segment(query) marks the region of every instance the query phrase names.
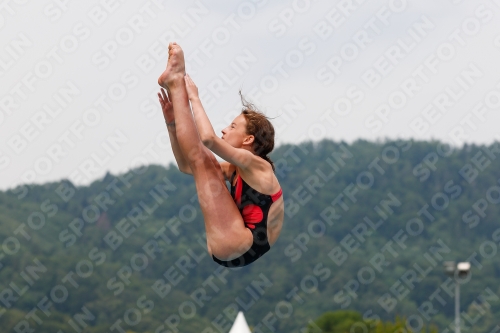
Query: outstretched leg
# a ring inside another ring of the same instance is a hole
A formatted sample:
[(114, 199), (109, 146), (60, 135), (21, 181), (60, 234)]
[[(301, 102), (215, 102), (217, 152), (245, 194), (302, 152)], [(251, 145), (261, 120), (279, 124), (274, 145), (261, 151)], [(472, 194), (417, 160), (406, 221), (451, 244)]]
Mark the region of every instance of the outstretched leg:
[(185, 67), (182, 49), (176, 43), (170, 43), (169, 48), (169, 59), (166, 69), (157, 82), (169, 91), (173, 106), (176, 125), (176, 134), (179, 145), (190, 166), (195, 182), (201, 209), (204, 216), (208, 249), (209, 253), (222, 260), (228, 260), (236, 258), (248, 250), (252, 246), (253, 238), (250, 230), (246, 228), (239, 212), (227, 189), (219, 168), (215, 165), (213, 154), (202, 144), (191, 112), (184, 80)]

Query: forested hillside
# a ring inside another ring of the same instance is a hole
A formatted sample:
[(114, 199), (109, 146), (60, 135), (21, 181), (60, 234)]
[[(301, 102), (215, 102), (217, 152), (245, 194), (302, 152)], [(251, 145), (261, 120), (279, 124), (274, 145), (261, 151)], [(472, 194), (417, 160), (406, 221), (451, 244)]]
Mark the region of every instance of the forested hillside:
[(471, 261), (472, 275), (460, 283), (463, 332), (491, 332), (500, 322), (500, 144), (451, 148), (438, 142), (403, 141), (378, 143), (359, 141), (352, 144), (323, 141), (279, 146), (272, 155), (285, 198), (285, 222), (279, 239), (270, 252), (250, 266), (238, 269), (227, 269), (219, 266), (207, 255), (203, 221), (192, 177), (179, 172), (175, 166), (152, 166), (136, 169), (121, 175), (108, 175), (86, 187), (76, 187), (68, 181), (32, 186), (22, 186), (0, 194), (0, 325), (2, 332), (50, 333), (89, 332), (168, 332), (207, 333), (228, 332), (238, 311), (243, 311), (254, 332), (305, 332), (312, 322), (328, 311), (355, 310), (366, 319), (392, 320), (404, 316), (407, 328), (416, 331), (435, 323), (440, 330), (453, 330), (454, 302), (454, 280), (444, 274), (443, 261)]

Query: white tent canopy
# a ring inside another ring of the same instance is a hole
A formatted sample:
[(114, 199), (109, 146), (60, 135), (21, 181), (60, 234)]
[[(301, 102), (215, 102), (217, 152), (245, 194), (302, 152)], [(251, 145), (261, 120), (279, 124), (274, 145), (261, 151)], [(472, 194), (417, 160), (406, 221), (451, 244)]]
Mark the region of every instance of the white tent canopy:
[(240, 311), (237, 316), (229, 332), (230, 333), (251, 333), (250, 329), (248, 325), (244, 316), (243, 312)]

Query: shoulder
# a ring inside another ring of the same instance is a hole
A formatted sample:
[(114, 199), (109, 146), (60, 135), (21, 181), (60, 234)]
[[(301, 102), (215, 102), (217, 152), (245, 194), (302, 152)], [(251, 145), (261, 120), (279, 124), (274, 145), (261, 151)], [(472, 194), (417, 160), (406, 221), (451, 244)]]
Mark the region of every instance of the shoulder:
[(274, 172), (269, 162), (258, 156), (250, 152), (243, 149), (237, 149), (244, 152), (244, 154), (247, 154), (247, 159), (245, 164), (238, 166), (229, 162), (225, 161), (219, 162), (222, 171), (226, 180), (230, 180), (231, 176), (235, 171), (239, 174), (246, 180), (247, 177), (253, 178), (254, 177), (263, 177), (265, 174), (274, 176)]
[(261, 193), (270, 195), (275, 193), (279, 191), (280, 187), (279, 183), (272, 168), (271, 164), (259, 156), (255, 156), (255, 162), (248, 166), (250, 167), (244, 169), (238, 168), (238, 172), (246, 183), (253, 188)]

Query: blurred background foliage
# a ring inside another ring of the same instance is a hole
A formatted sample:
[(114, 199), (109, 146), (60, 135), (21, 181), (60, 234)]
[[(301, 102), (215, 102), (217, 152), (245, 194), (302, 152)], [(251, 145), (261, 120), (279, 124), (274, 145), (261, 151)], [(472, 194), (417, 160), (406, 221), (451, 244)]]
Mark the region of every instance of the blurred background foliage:
[[(278, 147), (272, 154), (286, 201), (286, 217), (280, 237), (269, 253), (250, 266), (234, 270), (222, 269), (207, 256), (203, 221), (192, 176), (181, 174), (173, 164), (166, 167), (153, 165), (132, 170), (122, 175), (108, 175), (88, 186), (76, 187), (67, 180), (41, 185), (26, 185), (0, 193), (0, 239), (2, 252), (0, 275), (0, 326), (4, 332), (29, 331), (27, 327), (41, 333), (76, 332), (213, 332), (228, 331), (238, 311), (243, 311), (254, 332), (312, 332), (319, 326), (323, 332), (352, 332), (353, 323), (366, 324), (369, 332), (384, 332), (447, 329), (453, 332), (454, 298), (446, 291), (452, 287), (441, 266), (444, 260), (473, 261), (471, 279), (461, 286), (462, 332), (489, 333), (500, 321), (499, 201), (500, 163), (499, 143), (486, 146), (469, 145), (451, 150), (438, 142), (399, 141), (376, 142), (358, 141), (351, 144), (326, 140)], [(327, 222), (326, 207), (334, 208), (337, 216)]]

